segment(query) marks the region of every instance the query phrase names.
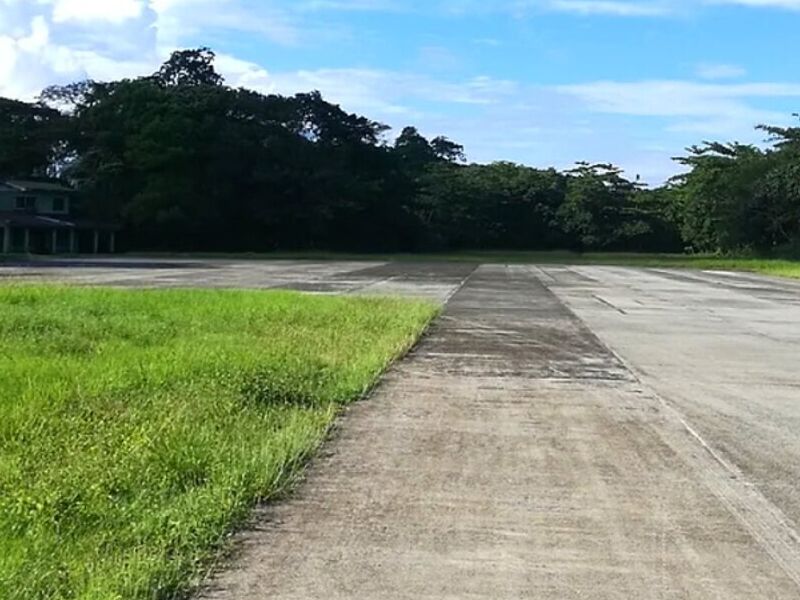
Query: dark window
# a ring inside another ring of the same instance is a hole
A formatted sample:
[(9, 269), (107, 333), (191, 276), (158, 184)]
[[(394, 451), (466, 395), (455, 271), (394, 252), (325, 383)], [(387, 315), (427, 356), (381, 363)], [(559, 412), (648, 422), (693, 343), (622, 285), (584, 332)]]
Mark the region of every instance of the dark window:
[(62, 212), (65, 210), (66, 202), (63, 197), (57, 197), (52, 199), (52, 208), (53, 212)]
[(36, 198), (32, 196), (20, 196), (16, 198), (16, 210), (25, 211), (30, 211), (35, 210), (36, 206)]

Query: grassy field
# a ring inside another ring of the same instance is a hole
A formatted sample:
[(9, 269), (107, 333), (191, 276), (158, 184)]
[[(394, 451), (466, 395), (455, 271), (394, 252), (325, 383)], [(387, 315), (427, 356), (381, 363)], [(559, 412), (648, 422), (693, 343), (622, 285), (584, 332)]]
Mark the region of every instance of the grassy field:
[(305, 296), (288, 292), (191, 291), (137, 291), (22, 286), (0, 288), (0, 519), (0, 599), (72, 598), (106, 600), (118, 598), (170, 598), (186, 589), (221, 548), (228, 532), (246, 516), (256, 500), (272, 498), (286, 490), (326, 433), (339, 406), (363, 395), (389, 363), (409, 348), (435, 313), (433, 305), (410, 301)]

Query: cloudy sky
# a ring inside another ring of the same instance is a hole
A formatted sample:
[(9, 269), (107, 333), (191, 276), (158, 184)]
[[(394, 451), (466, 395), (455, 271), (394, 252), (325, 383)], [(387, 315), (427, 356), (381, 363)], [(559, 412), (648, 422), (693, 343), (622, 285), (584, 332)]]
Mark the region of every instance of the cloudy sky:
[(415, 124), (427, 135), (444, 134), (464, 144), (471, 161), (509, 160), (540, 166), (565, 167), (578, 160), (611, 161), (655, 184), (677, 171), (670, 159), (688, 145), (704, 139), (761, 142), (763, 135), (752, 129), (758, 123), (790, 124), (793, 112), (800, 111), (800, 0), (0, 0), (0, 95), (30, 100), (46, 85), (86, 78), (105, 80), (150, 73), (176, 47), (210, 46), (218, 53), (218, 67), (230, 85), (286, 94), (319, 89), (328, 99), (394, 127)]

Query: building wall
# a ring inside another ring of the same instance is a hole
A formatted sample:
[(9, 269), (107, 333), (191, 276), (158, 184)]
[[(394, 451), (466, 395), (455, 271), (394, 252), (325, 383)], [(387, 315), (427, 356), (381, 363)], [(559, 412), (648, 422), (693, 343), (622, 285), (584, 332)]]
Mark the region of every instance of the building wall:
[(0, 211), (11, 211), (14, 209), (15, 195), (11, 193), (4, 191), (0, 190)]
[[(35, 197), (35, 212), (47, 214), (60, 214), (64, 215), (69, 214), (70, 208), (70, 199), (68, 195), (56, 193), (32, 192), (24, 192), (5, 190), (0, 190), (0, 211), (12, 211), (16, 210), (17, 197)], [(58, 199), (62, 200), (63, 208), (56, 211)]]

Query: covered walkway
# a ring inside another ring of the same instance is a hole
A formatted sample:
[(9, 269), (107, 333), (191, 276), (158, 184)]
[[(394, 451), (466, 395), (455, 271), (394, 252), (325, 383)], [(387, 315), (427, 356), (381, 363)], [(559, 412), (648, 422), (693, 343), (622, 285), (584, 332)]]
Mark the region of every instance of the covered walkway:
[(54, 254), (65, 253), (114, 253), (116, 248), (116, 236), (118, 226), (90, 221), (31, 214), (11, 213), (0, 213), (0, 249), (4, 254), (15, 253)]

